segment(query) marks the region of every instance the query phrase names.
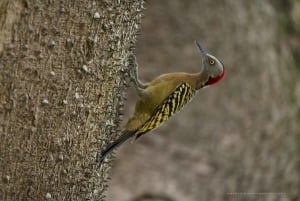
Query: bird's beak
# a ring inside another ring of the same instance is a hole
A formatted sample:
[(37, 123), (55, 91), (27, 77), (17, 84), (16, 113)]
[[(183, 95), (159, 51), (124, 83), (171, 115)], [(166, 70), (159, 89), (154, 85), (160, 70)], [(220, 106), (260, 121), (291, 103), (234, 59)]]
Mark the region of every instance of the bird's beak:
[(207, 61), (208, 60), (207, 56), (207, 52), (204, 47), (203, 47), (199, 44), (197, 40), (195, 40), (195, 43), (198, 48), (200, 51), (203, 61)]

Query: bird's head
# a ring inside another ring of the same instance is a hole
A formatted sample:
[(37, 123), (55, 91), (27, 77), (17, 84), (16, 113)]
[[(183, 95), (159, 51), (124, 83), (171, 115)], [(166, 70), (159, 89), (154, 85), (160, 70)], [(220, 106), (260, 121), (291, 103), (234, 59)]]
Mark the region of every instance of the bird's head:
[(219, 60), (215, 57), (207, 53), (205, 49), (197, 42), (199, 41), (195, 41), (196, 45), (199, 49), (202, 57), (203, 65), (203, 69), (202, 74), (206, 75), (205, 76), (205, 86), (211, 85), (216, 83), (221, 80), (224, 76), (226, 72), (224, 66), (220, 60)]

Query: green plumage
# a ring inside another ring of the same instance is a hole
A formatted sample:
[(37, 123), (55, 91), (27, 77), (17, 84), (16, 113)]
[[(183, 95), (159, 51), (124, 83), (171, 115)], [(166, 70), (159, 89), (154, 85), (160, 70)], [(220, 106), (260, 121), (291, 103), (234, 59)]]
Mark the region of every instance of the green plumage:
[(149, 117), (150, 118), (143, 123), (140, 127), (134, 130), (125, 130), (120, 137), (112, 143), (107, 146), (102, 152), (99, 160), (101, 164), (107, 154), (108, 154), (123, 143), (130, 138), (135, 136), (137, 140), (137, 138), (157, 127), (166, 121), (178, 111), (182, 109), (191, 99), (195, 92), (192, 86), (185, 82), (178, 85), (173, 92), (166, 97), (155, 109)]
[(165, 74), (158, 77), (149, 83), (148, 82), (146, 88), (141, 90), (135, 107), (135, 111), (131, 118), (128, 121), (126, 125), (126, 130), (139, 130), (143, 126), (155, 115), (158, 108), (165, 104), (166, 100), (170, 99), (174, 102), (174, 108), (168, 106), (168, 109), (172, 109), (171, 113), (175, 111), (178, 106), (175, 102), (180, 102), (180, 98), (185, 98), (185, 94), (181, 94), (180, 89), (185, 93), (185, 88), (189, 88), (191, 90), (197, 90), (197, 83), (196, 83), (198, 76), (197, 74), (179, 73), (168, 73), (170, 74)]
[(122, 134), (113, 142), (108, 145), (101, 153), (100, 161), (104, 160), (105, 156), (128, 139), (133, 137), (137, 138), (159, 126), (166, 121), (178, 111), (182, 109), (191, 99), (197, 90), (216, 83), (224, 77), (225, 73), (225, 69), (222, 63), (215, 57), (207, 53), (205, 49), (196, 41), (196, 44), (200, 51), (203, 63), (203, 68), (201, 72), (197, 73), (187, 73), (181, 72), (169, 73), (158, 76), (150, 82), (145, 84), (138, 79), (138, 66), (134, 55), (129, 56), (129, 61), (132, 68), (130, 72), (130, 76), (139, 95), (135, 107), (134, 113), (128, 121)]
[(191, 99), (195, 92), (191, 86), (187, 83), (183, 83), (179, 85), (178, 85), (174, 91), (168, 96), (167, 96), (161, 104), (155, 109), (150, 117), (145, 123), (145, 124), (140, 127), (136, 132), (136, 138), (138, 138), (145, 133), (157, 127), (162, 123), (166, 121), (178, 111), (184, 107)]

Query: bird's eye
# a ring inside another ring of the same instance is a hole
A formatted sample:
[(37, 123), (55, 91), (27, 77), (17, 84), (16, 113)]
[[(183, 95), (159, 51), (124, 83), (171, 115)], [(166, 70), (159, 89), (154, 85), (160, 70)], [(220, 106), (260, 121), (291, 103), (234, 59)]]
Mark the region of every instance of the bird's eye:
[(210, 65), (214, 65), (215, 63), (216, 62), (212, 59), (210, 59), (209, 62)]

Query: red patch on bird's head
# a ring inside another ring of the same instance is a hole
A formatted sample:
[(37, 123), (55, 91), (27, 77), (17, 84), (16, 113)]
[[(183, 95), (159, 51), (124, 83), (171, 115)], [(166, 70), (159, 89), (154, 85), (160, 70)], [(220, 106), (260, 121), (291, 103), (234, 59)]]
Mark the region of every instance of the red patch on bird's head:
[(209, 78), (209, 79), (206, 84), (206, 85), (210, 85), (214, 84), (218, 82), (225, 76), (226, 72), (225, 68), (223, 68), (223, 72), (217, 77), (213, 78)]

